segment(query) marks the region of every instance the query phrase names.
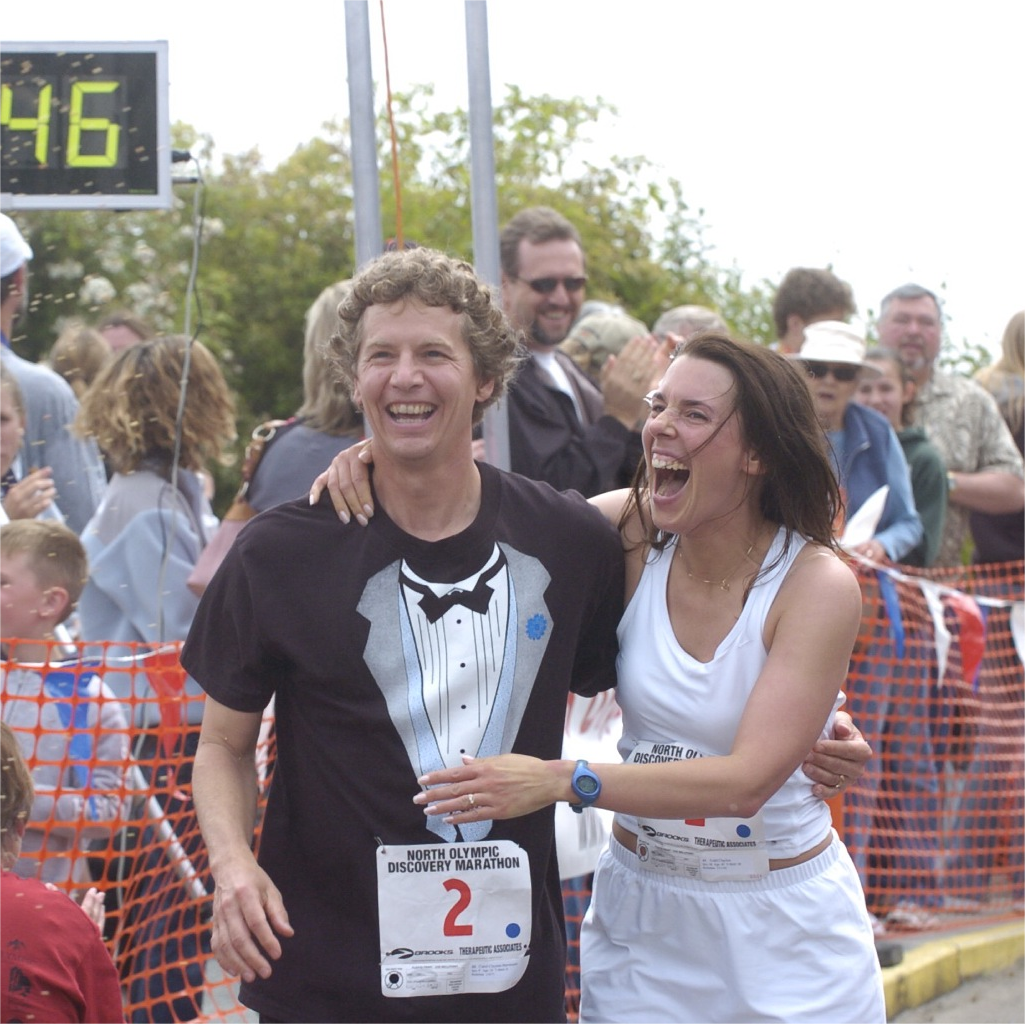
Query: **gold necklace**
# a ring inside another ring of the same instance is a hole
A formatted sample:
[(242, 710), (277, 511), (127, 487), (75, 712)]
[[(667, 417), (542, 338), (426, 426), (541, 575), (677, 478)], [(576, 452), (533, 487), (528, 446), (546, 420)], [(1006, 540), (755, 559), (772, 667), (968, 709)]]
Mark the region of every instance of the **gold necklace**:
[(724, 592), (730, 592), (730, 581), (734, 575), (751, 553), (756, 543), (752, 542), (742, 557), (726, 575), (721, 580), (709, 579), (705, 579), (692, 573), (683, 561), (682, 554), (682, 550), (677, 545), (677, 553), (680, 557), (687, 576), (692, 579), (704, 584), (711, 585), (717, 583), (720, 589)]

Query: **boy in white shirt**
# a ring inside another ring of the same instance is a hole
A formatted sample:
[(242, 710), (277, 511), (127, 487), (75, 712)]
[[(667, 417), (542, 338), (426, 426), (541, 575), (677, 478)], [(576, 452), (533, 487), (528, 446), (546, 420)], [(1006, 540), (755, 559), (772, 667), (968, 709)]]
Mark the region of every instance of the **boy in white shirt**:
[(129, 749), (128, 726), (122, 705), (100, 676), (78, 664), (51, 660), (58, 628), (72, 613), (88, 574), (87, 558), (78, 537), (65, 525), (51, 521), (24, 518), (0, 526), (0, 613), (2, 620), (4, 655), (8, 662), (2, 677), (2, 717), (15, 733), (33, 775), (35, 797), (16, 872), (53, 882), (90, 880), (85, 852), (88, 841), (109, 838), (126, 811), (124, 771)]

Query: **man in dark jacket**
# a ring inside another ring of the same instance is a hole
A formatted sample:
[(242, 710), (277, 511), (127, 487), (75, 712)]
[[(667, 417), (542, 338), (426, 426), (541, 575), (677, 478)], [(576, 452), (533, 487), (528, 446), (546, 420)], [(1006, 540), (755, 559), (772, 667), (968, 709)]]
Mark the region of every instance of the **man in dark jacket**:
[(632, 339), (608, 365), (597, 388), (557, 346), (566, 338), (579, 315), (584, 298), (586, 279), (585, 259), (579, 233), (569, 221), (551, 208), (535, 207), (519, 212), (502, 230), (500, 241), (503, 307), (514, 327), (523, 331), (530, 354), (507, 398), (511, 470), (562, 490), (574, 489), (588, 497), (630, 482), (642, 452), (638, 426), (647, 411), (642, 399), (659, 373), (658, 343), (650, 335)]

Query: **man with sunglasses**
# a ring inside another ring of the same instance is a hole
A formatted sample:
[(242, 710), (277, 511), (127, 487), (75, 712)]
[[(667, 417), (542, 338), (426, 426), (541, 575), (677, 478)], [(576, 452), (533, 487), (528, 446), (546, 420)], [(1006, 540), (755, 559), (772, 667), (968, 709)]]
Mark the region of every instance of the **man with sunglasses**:
[(630, 482), (642, 453), (638, 425), (646, 413), (643, 398), (662, 369), (657, 342), (649, 335), (632, 339), (604, 369), (599, 390), (557, 346), (566, 338), (582, 309), (587, 278), (582, 242), (578, 231), (566, 218), (551, 208), (537, 207), (521, 211), (509, 221), (500, 236), (503, 306), (514, 327), (523, 331), (530, 355), (508, 395), (509, 438), (512, 470), (561, 490), (575, 489), (587, 497)]

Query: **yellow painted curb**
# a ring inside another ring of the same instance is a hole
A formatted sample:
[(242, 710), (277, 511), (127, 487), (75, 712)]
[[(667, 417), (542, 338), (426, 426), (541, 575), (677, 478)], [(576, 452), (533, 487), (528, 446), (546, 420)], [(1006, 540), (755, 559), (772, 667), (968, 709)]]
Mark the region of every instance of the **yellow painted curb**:
[(988, 929), (963, 933), (905, 950), (902, 963), (882, 969), (887, 1017), (891, 1019), (904, 1010), (919, 1006), (958, 987), (967, 978), (1008, 966), (1025, 957), (1025, 927), (1019, 922)]

